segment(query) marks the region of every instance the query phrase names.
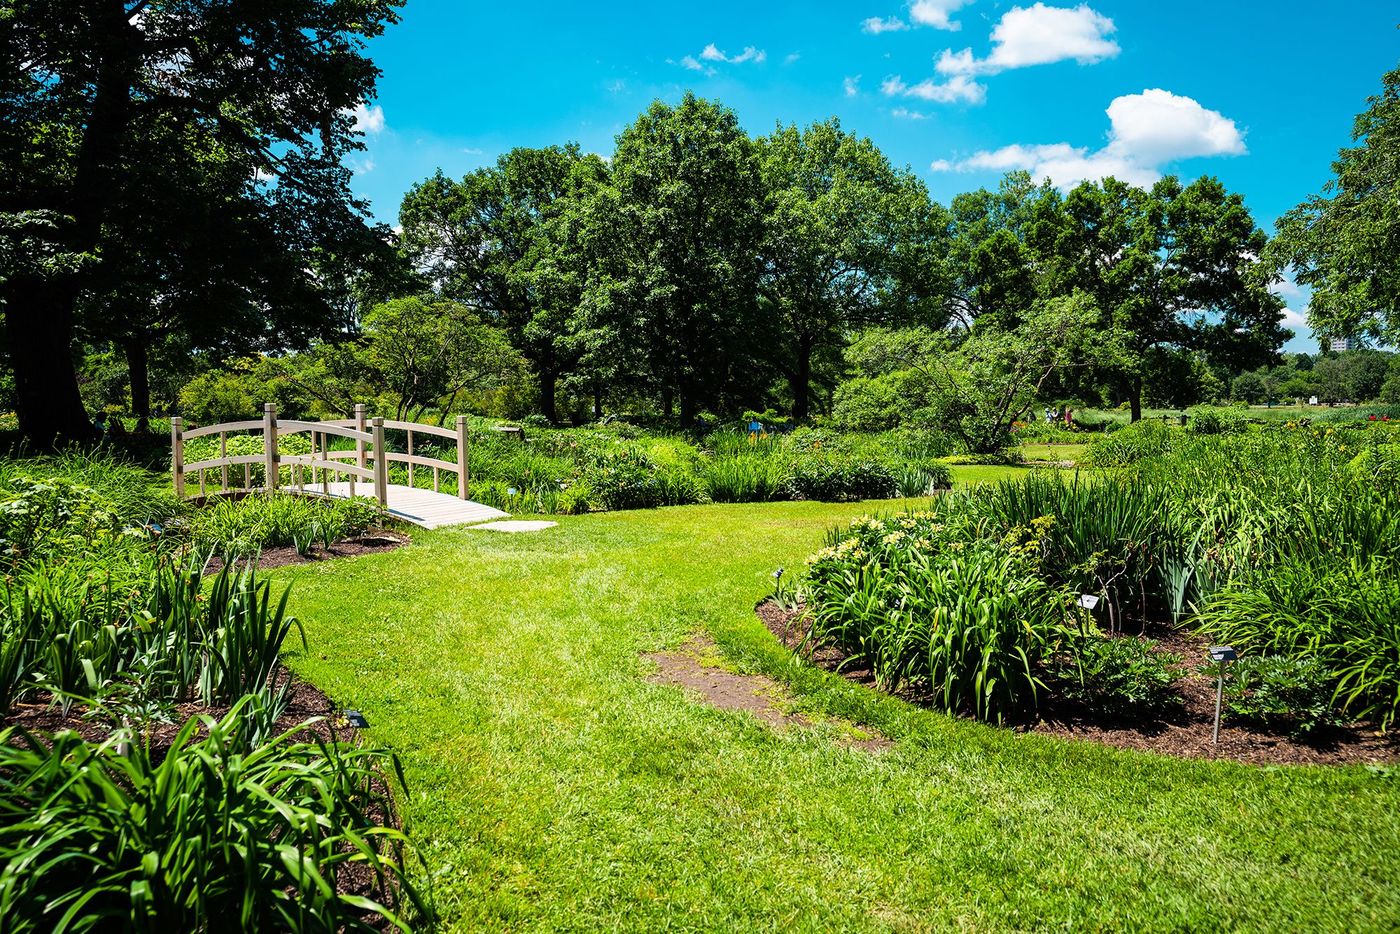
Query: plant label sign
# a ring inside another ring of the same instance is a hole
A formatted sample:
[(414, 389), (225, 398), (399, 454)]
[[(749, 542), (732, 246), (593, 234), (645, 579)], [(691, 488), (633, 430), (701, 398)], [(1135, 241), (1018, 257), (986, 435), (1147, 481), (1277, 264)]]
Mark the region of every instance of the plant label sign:
[(1078, 605), (1084, 608), (1092, 611), (1097, 605), (1100, 599), (1099, 595), (1087, 594), (1082, 594), (1079, 598)]

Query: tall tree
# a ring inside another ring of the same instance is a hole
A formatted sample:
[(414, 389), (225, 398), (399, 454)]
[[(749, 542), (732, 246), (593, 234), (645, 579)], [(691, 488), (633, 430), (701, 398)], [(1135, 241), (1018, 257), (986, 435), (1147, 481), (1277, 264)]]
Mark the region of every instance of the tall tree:
[(1321, 334), (1337, 337), (1369, 336), (1390, 343), (1400, 334), (1400, 71), (1399, 67), (1383, 75), (1381, 93), (1368, 98), (1369, 107), (1355, 118), (1352, 134), (1354, 146), (1342, 148), (1332, 166), (1334, 176), (1320, 194), (1312, 196), (1280, 219), (1269, 256), (1282, 268), (1292, 265), (1298, 282), (1313, 288), (1309, 309), (1310, 322)]
[(1046, 214), (1040, 231), (1039, 264), (1051, 294), (1087, 293), (1097, 305), (1100, 372), (1117, 383), (1136, 421), (1141, 417), (1144, 378), (1164, 350), (1202, 351), (1212, 365), (1231, 372), (1274, 362), (1287, 333), (1280, 324), (1282, 304), (1268, 289), (1272, 273), (1259, 259), (1267, 242), (1238, 194), (1229, 193), (1219, 181), (1205, 176), (1185, 187), (1174, 177), (1165, 177), (1145, 191), (1114, 179), (1082, 183), (1069, 193), (1058, 211)]
[(556, 419), (557, 382), (572, 370), (577, 356), (570, 342), (569, 321), (583, 288), (583, 276), (571, 260), (577, 204), (607, 177), (607, 166), (599, 156), (581, 153), (577, 144), (540, 148), (516, 148), (501, 156), (495, 165), (477, 170), (455, 183), (440, 172), (409, 190), (400, 208), (403, 250), (444, 296), (472, 304), (505, 329), (534, 368), (539, 384), (541, 408), (548, 418)]
[[(79, 398), (71, 351), (77, 314), (85, 306), (104, 316), (131, 311), (105, 302), (127, 285), (116, 260), (134, 257), (180, 267), (185, 282), (199, 278), (203, 260), (217, 253), (242, 253), (248, 264), (221, 268), (219, 277), (187, 291), (263, 311), (292, 299), (326, 307), (308, 250), (342, 253), (346, 230), (364, 231), (364, 206), (351, 197), (343, 155), (361, 147), (351, 110), (371, 97), (378, 72), (363, 52), (364, 41), (394, 21), (399, 0), (256, 0), (235, 5), (215, 0), (16, 0), (7, 5), (0, 40), (0, 215), (44, 211), (60, 219), (46, 235), (53, 253), (89, 258), (74, 270), (11, 270), (0, 289), (15, 374), (20, 429), (37, 442), (87, 437), (91, 429)], [(199, 203), (233, 242), (210, 244), (198, 229), (179, 235), (162, 213), (178, 195)], [(220, 177), (193, 184), (206, 166), (217, 166)], [(175, 289), (162, 272), (161, 300)]]
[(776, 325), (769, 340), (774, 362), (789, 384), (793, 419), (804, 420), (810, 413), (814, 357), (820, 353), (838, 354), (850, 329), (867, 324), (890, 324), (937, 315), (943, 306), (942, 258), (948, 219), (930, 200), (924, 185), (907, 171), (896, 171), (871, 140), (850, 134), (834, 119), (802, 129), (779, 126), (772, 135), (758, 141), (764, 183), (769, 197), (760, 292)]
[(591, 202), (588, 247), (597, 258), (581, 308), (582, 340), (588, 348), (588, 365), (657, 392), (668, 414), (675, 403), (683, 424), (692, 424), (698, 413), (753, 383), (763, 330), (756, 319), (760, 248), (763, 240), (764, 189), (753, 143), (738, 125), (733, 111), (688, 93), (676, 107), (657, 101), (619, 136), (610, 182)]

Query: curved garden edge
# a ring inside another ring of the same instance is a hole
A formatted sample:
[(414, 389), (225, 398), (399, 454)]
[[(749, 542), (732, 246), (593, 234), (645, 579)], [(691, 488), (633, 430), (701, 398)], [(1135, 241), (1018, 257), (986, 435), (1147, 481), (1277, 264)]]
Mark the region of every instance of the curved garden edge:
[[(1211, 744), (1211, 728), (1214, 711), (1214, 682), (1187, 667), (1173, 687), (1182, 699), (1181, 712), (1155, 721), (1129, 722), (1104, 718), (1076, 706), (1050, 701), (1035, 720), (1009, 725), (1005, 729), (1187, 759), (1228, 760), (1263, 766), (1294, 765), (1390, 765), (1400, 762), (1400, 735), (1378, 732), (1366, 723), (1326, 731), (1308, 741), (1222, 721), (1219, 745)], [(842, 667), (848, 657), (834, 646), (812, 650), (803, 644), (807, 633), (800, 610), (786, 609), (768, 597), (754, 607), (759, 620), (775, 639), (804, 663), (876, 690), (870, 670), (858, 665)], [(1204, 657), (1204, 639), (1180, 630), (1157, 635), (1159, 649), (1194, 658)], [(924, 706), (917, 692), (902, 690), (891, 695), (917, 706)]]

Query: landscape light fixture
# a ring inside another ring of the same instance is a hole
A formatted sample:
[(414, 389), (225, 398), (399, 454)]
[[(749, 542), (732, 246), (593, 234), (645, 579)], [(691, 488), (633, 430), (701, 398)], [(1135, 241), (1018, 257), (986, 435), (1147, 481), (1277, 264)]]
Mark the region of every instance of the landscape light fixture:
[(1231, 646), (1213, 646), (1208, 649), (1209, 657), (1218, 664), (1217, 698), (1212, 740), (1212, 745), (1218, 745), (1218, 739), (1222, 708), (1223, 692), (1223, 682), (1226, 664), (1235, 661), (1238, 657), (1235, 649)]
[(773, 572), (772, 577), (774, 578), (775, 582), (780, 583), (781, 578), (784, 573), (784, 568), (779, 567)]
[(349, 725), (357, 729), (361, 729), (368, 728), (369, 724), (367, 720), (362, 713), (357, 710), (352, 710), (346, 709), (343, 714)]

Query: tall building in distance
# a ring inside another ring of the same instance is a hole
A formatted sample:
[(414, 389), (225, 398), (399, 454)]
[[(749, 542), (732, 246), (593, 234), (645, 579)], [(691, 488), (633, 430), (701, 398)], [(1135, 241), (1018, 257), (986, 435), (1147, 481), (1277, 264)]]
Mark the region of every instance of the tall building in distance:
[(1355, 338), (1337, 338), (1327, 341), (1327, 349), (1336, 352), (1345, 352), (1349, 350), (1360, 349), (1360, 342)]

